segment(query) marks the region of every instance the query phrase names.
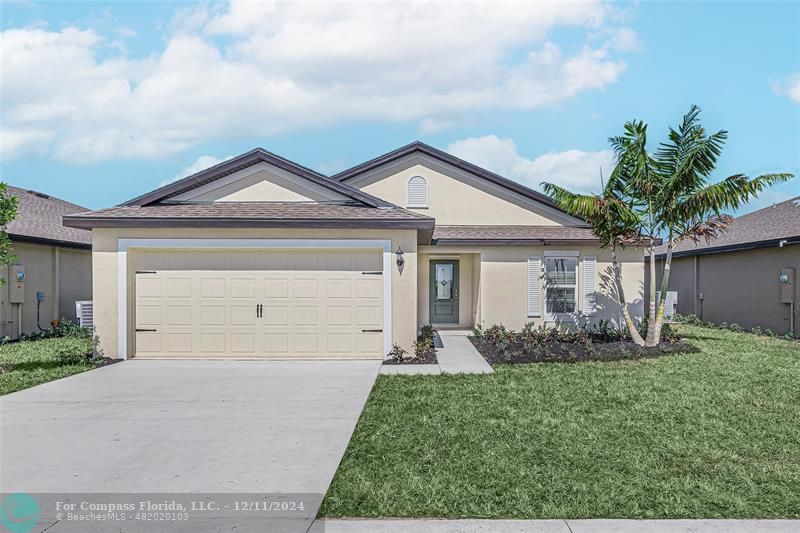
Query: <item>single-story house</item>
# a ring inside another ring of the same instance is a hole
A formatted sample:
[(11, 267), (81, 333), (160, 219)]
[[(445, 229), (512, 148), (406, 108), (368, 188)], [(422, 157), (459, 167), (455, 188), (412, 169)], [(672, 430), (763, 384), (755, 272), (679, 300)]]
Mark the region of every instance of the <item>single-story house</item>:
[[(113, 207), (64, 217), (67, 226), (92, 230), (94, 318), (99, 351), (109, 357), (216, 357), (383, 358), (396, 343), (409, 351), (420, 326), (431, 323), (440, 328), (462, 328), (499, 323), (515, 329), (526, 324), (584, 324), (606, 319), (619, 323), (621, 313), (610, 282), (610, 257), (584, 221), (568, 215), (542, 194), (420, 142), (416, 142), (329, 177), (259, 148)], [(628, 247), (621, 255), (629, 307), (634, 316), (642, 317), (643, 255), (641, 247)]]
[(39, 192), (8, 186), (6, 191), (19, 199), (17, 217), (6, 227), (16, 259), (15, 264), (0, 268), (0, 276), (8, 282), (0, 288), (0, 337), (16, 338), (20, 333), (29, 334), (48, 329), (52, 321), (63, 318), (77, 322), (75, 301), (88, 301), (92, 299), (92, 267), (91, 232), (83, 229), (67, 227), (62, 224), (63, 215), (86, 211), (86, 208)]
[[(708, 242), (683, 240), (674, 249), (668, 290), (677, 292), (677, 313), (696, 315), (704, 320), (716, 323), (735, 323), (747, 329), (757, 327), (771, 330), (778, 334), (797, 333), (800, 320), (798, 305), (797, 273), (800, 268), (800, 196), (736, 218), (722, 235)], [(663, 246), (657, 249), (656, 262), (659, 287), (667, 247)]]

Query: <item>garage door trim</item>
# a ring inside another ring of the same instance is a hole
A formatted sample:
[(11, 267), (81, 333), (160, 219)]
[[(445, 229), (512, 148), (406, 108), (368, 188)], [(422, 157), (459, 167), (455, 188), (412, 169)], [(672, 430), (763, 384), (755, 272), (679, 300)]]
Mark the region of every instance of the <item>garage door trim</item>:
[(190, 239), (150, 238), (152, 239), (118, 239), (118, 358), (128, 359), (128, 337), (129, 333), (128, 314), (128, 267), (127, 250), (132, 249), (294, 249), (379, 249), (383, 251), (384, 355), (391, 350), (392, 342), (391, 267), (392, 255), (391, 240), (353, 239)]

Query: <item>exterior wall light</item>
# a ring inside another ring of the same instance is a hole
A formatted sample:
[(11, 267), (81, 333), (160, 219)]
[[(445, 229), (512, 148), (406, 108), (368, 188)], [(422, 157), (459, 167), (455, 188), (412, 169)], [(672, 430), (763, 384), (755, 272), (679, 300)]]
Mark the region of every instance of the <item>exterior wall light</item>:
[(789, 280), (789, 275), (786, 273), (781, 273), (779, 276), (779, 281), (783, 284), (788, 284)]
[(396, 257), (396, 262), (398, 269), (399, 273), (402, 274), (404, 267), (405, 261), (404, 257), (404, 253), (400, 247), (398, 245), (398, 249), (395, 253)]

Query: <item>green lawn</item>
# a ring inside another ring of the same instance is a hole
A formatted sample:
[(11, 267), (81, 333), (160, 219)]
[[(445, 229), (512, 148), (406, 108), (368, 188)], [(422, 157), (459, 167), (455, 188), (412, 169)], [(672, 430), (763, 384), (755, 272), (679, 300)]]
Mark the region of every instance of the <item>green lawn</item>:
[(678, 328), (701, 352), (626, 362), (498, 366), (491, 376), (379, 376), (320, 512), (322, 516), (391, 517), (568, 518), (689, 518), (800, 517), (800, 343), (690, 326)]
[(90, 338), (81, 338), (63, 337), (31, 341), (24, 341), (0, 345), (0, 395), (6, 394), (88, 370), (95, 367), (92, 363), (62, 365), (57, 354), (59, 348), (71, 347), (79, 351), (90, 352), (92, 347)]

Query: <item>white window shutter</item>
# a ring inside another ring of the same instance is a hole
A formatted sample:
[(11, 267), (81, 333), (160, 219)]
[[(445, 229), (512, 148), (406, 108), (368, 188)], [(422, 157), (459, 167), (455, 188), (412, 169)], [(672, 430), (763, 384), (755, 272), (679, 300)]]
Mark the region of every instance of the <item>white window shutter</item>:
[(584, 267), (583, 286), (583, 311), (585, 315), (594, 315), (596, 312), (597, 296), (597, 264), (596, 257), (590, 256), (585, 256), (583, 262)]
[(528, 317), (541, 317), (541, 257), (528, 257), (528, 271)]
[(407, 200), (407, 207), (428, 207), (428, 185), (426, 179), (421, 176), (414, 176), (408, 181)]

